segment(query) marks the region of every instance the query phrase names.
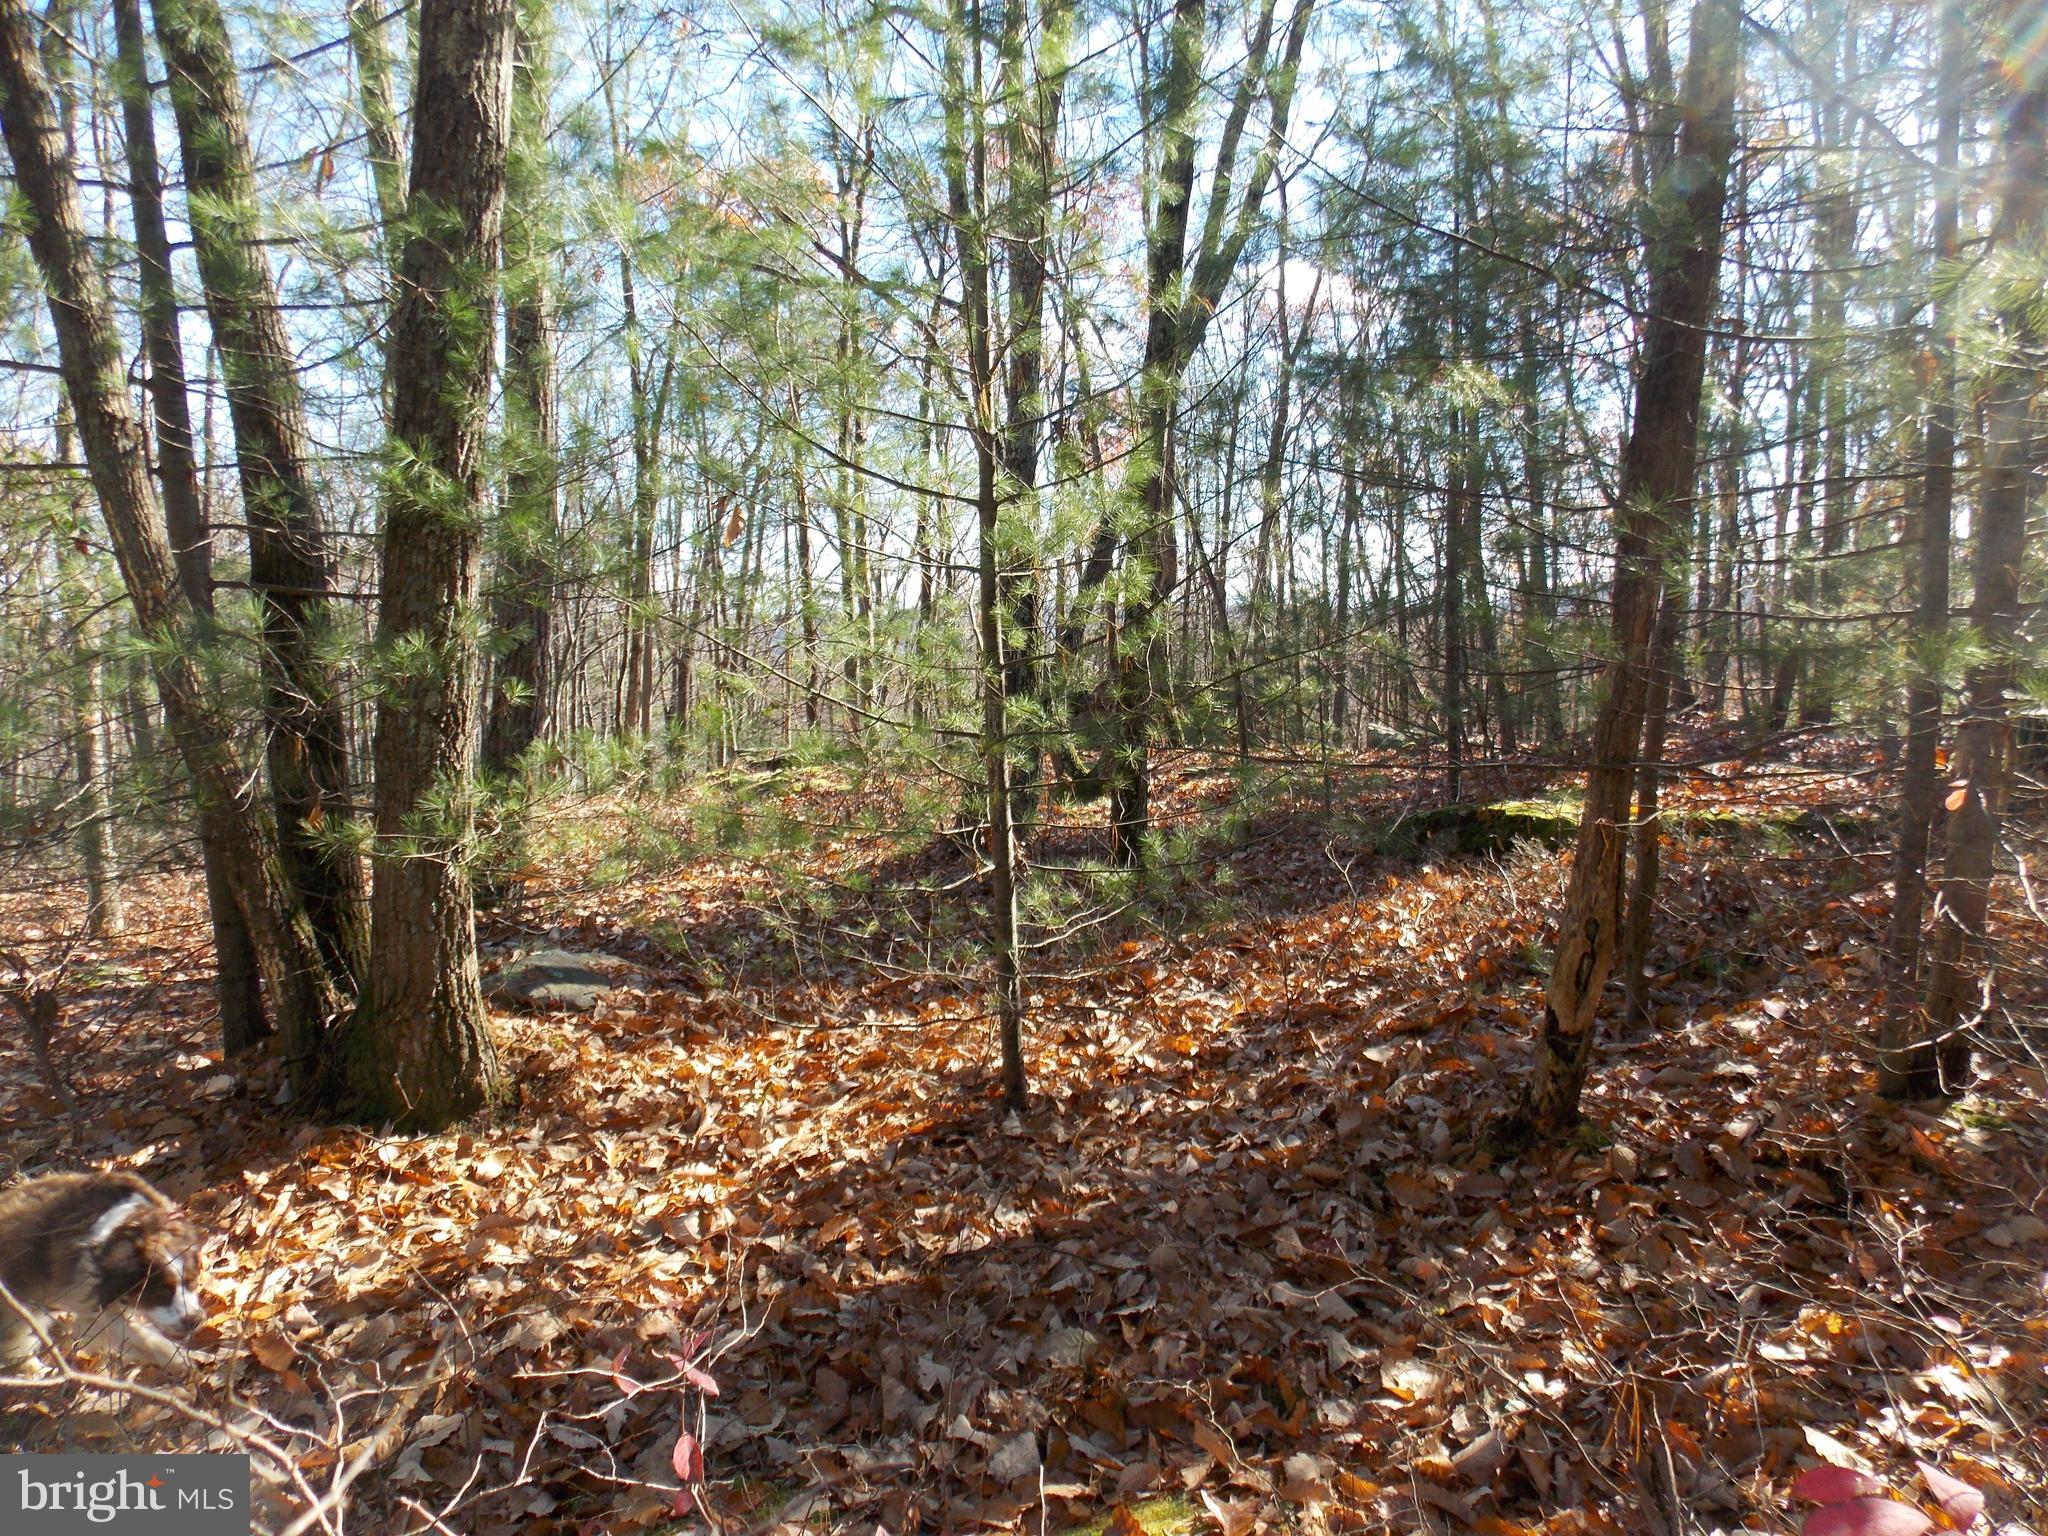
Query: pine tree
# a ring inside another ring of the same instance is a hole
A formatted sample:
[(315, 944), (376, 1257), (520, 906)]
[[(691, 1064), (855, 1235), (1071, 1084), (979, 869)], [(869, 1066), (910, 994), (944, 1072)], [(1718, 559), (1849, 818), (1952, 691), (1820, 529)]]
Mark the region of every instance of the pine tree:
[(347, 1043), (347, 1096), (352, 1110), (372, 1120), (431, 1127), (493, 1105), (503, 1094), (503, 1078), (481, 993), (468, 862), (474, 821), (472, 740), (483, 616), (479, 583), (486, 496), (486, 438), (494, 354), (494, 304), (509, 147), (516, 12), (515, 0), (426, 0), (422, 7), (407, 218), (390, 327), (391, 461), (386, 477), (377, 666), (375, 853), (371, 899), (372, 966)]
[(252, 797), (249, 777), (233, 754), (233, 726), (218, 713), (194, 654), (201, 626), (181, 586), (147, 466), (141, 429), (130, 405), (121, 364), (123, 352), (106, 287), (87, 238), (76, 183), (35, 42), (37, 22), (23, 0), (0, 0), (0, 119), (19, 188), (33, 215), (27, 242), (47, 289), (50, 318), (59, 343), (63, 383), (135, 619), (147, 644), (165, 716), (203, 808), (219, 817), (225, 873), (249, 932), (292, 1070), (302, 1089), (311, 1087), (345, 998), (329, 973), (308, 915), (282, 865), (274, 823)]

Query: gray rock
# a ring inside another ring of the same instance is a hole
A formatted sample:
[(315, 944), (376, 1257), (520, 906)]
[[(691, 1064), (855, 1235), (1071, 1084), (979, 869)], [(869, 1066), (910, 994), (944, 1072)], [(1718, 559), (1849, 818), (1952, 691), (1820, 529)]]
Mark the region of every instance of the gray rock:
[(619, 985), (618, 972), (628, 968), (614, 956), (555, 949), (544, 949), (511, 958), (482, 980), (486, 999), (495, 1006), (539, 1011), (562, 1009), (587, 1012)]

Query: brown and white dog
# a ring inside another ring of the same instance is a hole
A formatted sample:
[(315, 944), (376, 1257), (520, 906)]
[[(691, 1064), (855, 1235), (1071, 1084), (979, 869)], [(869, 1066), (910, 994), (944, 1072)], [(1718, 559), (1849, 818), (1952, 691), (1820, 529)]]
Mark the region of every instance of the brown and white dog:
[(17, 1305), (0, 1295), (0, 1363), (16, 1362), (28, 1352), (34, 1332), (22, 1308), (41, 1320), (54, 1310), (76, 1315), (82, 1337), (163, 1364), (176, 1357), (176, 1343), (206, 1316), (193, 1287), (200, 1235), (172, 1203), (139, 1176), (124, 1171), (44, 1175), (0, 1191), (0, 1280)]

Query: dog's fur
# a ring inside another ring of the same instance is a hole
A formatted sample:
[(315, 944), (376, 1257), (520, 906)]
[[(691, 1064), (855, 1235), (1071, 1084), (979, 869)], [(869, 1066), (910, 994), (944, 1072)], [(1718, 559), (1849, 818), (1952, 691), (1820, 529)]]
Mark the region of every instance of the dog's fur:
[[(42, 1322), (53, 1311), (72, 1312), (87, 1335), (104, 1325), (106, 1334), (86, 1342), (111, 1342), (117, 1350), (165, 1363), (176, 1355), (175, 1343), (206, 1316), (192, 1283), (196, 1276), (199, 1235), (174, 1205), (139, 1176), (125, 1172), (45, 1175), (0, 1191), (0, 1281), (15, 1301)], [(0, 1295), (0, 1362), (13, 1363), (30, 1351), (35, 1331), (17, 1307)]]

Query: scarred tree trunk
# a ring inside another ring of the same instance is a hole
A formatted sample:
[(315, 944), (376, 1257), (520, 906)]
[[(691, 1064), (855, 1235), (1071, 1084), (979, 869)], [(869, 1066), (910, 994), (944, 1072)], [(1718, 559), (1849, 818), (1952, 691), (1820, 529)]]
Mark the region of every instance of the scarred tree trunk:
[[(2006, 697), (2018, 673), (2020, 582), (2038, 446), (2033, 410), (2041, 385), (2043, 343), (2037, 282), (2013, 274), (2001, 294), (2000, 341), (1985, 395), (1985, 443), (1975, 527), (1972, 620), (1983, 656), (1966, 674), (1964, 709), (1949, 767), (1958, 798), (1951, 797), (1946, 861), (1935, 903), (1936, 940), (1925, 1000), (1925, 1038), (1936, 1046), (1939, 1089), (1953, 1093), (1968, 1081), (1971, 1050), (1968, 1028), (1991, 1009), (1995, 995), (1986, 924), (2001, 821), (2011, 773), (2012, 732)], [(2011, 5), (2006, 20), (2008, 49), (2016, 60), (2035, 52), (2003, 114), (2003, 187), (1994, 245), (2009, 251), (2031, 251), (2041, 235), (2048, 192), (2048, 75), (2040, 42), (2026, 33), (2038, 16), (2032, 4)]]
[(244, 105), (223, 16), (215, 0), (153, 0), (158, 39), (167, 64), (186, 177), (194, 243), (235, 435), (239, 478), (249, 531), (251, 583), (262, 602), (266, 754), (282, 852), (335, 977), (359, 984), (367, 962), (366, 876), (351, 843), (340, 832), (353, 813), (345, 724), (336, 669), (329, 657), (335, 577), (309, 463), (306, 417), (294, 357), (257, 217), (256, 184)]
[[(114, 20), (121, 67), (130, 192), (140, 266), (141, 322), (156, 435), (157, 482), (180, 585), (202, 629), (213, 612), (211, 540), (198, 483), (188, 394), (149, 94), (147, 49), (140, 0), (114, 0)], [(217, 807), (197, 806), (204, 875), (215, 954), (215, 989), (223, 1049), (230, 1055), (259, 1043), (271, 1033), (261, 997), (258, 968), (246, 927), (229, 886), (221, 852), (224, 836)]]
[(1698, 0), (1693, 16), (1678, 152), (1659, 192), (1671, 217), (1650, 251), (1651, 289), (1634, 416), (1619, 485), (1612, 660), (1591, 747), (1585, 804), (1548, 993), (1539, 1047), (1518, 1115), (1527, 1131), (1550, 1136), (1574, 1124), (1591, 1053), (1599, 998), (1615, 962), (1621, 916), (1622, 873), (1634, 760), (1641, 738), (1662, 562), (1672, 530), (1690, 523), (1706, 352), (1706, 327), (1715, 306), (1729, 168), (1734, 146), (1733, 105), (1740, 68), (1740, 10), (1737, 0)]
[(1685, 589), (1682, 563), (1673, 557), (1668, 567), (1651, 647), (1650, 669), (1641, 760), (1638, 766), (1633, 845), (1621, 947), (1621, 962), (1625, 991), (1625, 1016), (1632, 1025), (1651, 1020), (1646, 967), (1654, 927), (1654, 908), (1660, 860), (1662, 766), (1673, 689), (1677, 681), (1675, 660), (1684, 607)]
[(424, 0), (421, 11), (409, 217), (390, 329), (394, 473), (389, 477), (381, 551), (382, 604), (376, 644), (382, 681), (376, 721), (376, 854), (371, 902), (373, 968), (351, 1030), (347, 1064), (351, 1107), (369, 1119), (436, 1126), (492, 1104), (502, 1093), (502, 1073), (480, 990), (468, 857), (473, 828), (471, 737), (478, 678), (479, 567), (486, 500), (485, 452), (494, 346), (494, 294), (507, 169), (515, 0)]
[(248, 774), (232, 752), (233, 726), (217, 712), (208, 681), (192, 656), (197, 618), (181, 587), (148, 470), (140, 424), (132, 410), (125, 385), (122, 342), (83, 221), (75, 178), (35, 45), (37, 23), (24, 0), (0, 0), (0, 127), (13, 160), (17, 186), (31, 213), (27, 243), (48, 291), (64, 381), (93, 483), (139, 629), (148, 643), (165, 718), (202, 803), (219, 811), (224, 871), (252, 938), (297, 1085), (309, 1088), (322, 1056), (326, 1028), (343, 1005), (302, 906), (284, 874), (271, 821), (250, 795)]

